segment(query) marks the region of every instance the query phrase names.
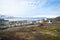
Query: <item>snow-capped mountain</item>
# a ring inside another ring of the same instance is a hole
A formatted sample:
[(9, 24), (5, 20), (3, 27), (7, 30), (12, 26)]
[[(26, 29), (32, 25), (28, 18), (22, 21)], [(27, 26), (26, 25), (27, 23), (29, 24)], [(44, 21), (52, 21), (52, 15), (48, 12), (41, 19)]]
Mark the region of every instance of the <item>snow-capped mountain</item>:
[(11, 16), (3, 15), (0, 14), (0, 18), (7, 19), (14, 19), (16, 17)]
[(47, 18), (45, 17), (14, 17), (12, 16), (0, 15), (0, 19), (1, 18), (8, 20), (14, 20), (12, 21), (17, 20), (41, 20)]

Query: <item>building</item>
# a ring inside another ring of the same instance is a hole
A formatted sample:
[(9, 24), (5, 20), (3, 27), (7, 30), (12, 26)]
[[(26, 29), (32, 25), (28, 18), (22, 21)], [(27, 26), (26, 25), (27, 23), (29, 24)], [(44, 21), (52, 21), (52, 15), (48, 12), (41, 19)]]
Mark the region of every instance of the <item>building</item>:
[(8, 24), (8, 20), (7, 20), (0, 18), (0, 26), (2, 26), (6, 24)]

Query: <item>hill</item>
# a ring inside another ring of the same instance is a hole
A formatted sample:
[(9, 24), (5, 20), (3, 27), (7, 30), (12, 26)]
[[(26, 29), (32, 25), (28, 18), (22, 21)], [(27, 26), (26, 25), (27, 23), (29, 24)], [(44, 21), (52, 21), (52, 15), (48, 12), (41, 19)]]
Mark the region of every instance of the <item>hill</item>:
[(43, 26), (37, 26), (25, 27), (19, 27), (15, 29), (12, 29), (0, 32), (0, 38), (2, 38), (4, 40), (60, 40), (60, 24), (52, 24), (54, 25), (50, 24), (49, 25)]

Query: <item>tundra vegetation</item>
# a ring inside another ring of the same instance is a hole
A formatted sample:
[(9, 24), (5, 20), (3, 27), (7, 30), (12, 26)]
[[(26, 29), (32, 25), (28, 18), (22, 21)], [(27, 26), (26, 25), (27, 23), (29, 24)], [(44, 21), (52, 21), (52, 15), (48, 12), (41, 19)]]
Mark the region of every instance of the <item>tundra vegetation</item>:
[[(0, 38), (3, 38), (0, 40), (4, 39), (2, 40), (60, 40), (60, 23), (53, 23), (51, 24), (41, 26), (37, 26), (27, 27), (22, 27), (14, 29), (4, 31), (0, 32)], [(60, 18), (59, 20), (60, 17), (58, 17), (54, 19), (54, 22), (58, 21), (57, 22), (59, 21), (60, 22)]]

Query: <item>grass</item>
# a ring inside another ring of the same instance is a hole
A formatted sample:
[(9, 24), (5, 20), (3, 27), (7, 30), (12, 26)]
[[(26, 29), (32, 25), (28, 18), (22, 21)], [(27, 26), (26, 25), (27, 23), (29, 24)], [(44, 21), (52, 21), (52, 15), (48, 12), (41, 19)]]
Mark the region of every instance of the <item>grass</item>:
[(8, 30), (1, 32), (0, 33), (0, 37), (4, 39), (5, 40), (60, 40), (60, 25), (58, 24), (52, 24), (54, 25), (43, 26), (39, 26), (31, 27), (27, 27), (17, 28), (13, 30), (12, 28), (12, 30)]

